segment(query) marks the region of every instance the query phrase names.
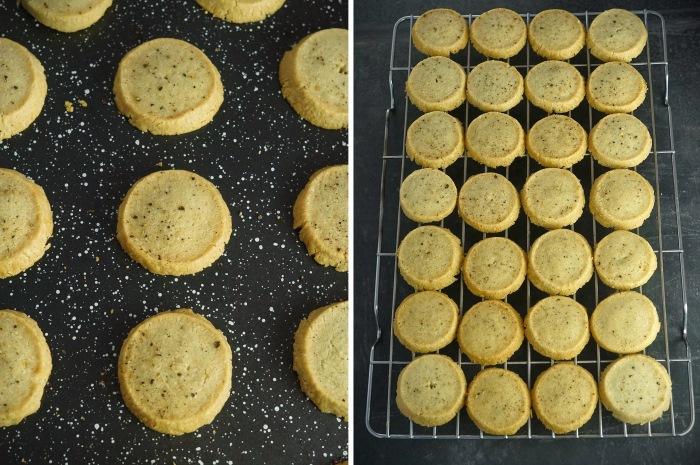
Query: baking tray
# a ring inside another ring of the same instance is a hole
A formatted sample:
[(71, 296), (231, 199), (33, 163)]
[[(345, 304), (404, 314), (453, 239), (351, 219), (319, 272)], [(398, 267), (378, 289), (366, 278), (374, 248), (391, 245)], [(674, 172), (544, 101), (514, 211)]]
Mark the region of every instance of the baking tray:
[[(288, 1), (275, 15), (259, 23), (238, 26), (210, 16), (194, 0), (133, 2), (117, 0), (98, 23), (84, 31), (65, 35), (39, 24), (13, 0), (0, 1), (0, 35), (24, 44), (40, 59), (46, 71), (49, 93), (41, 116), (21, 134), (0, 143), (0, 166), (19, 170), (43, 186), (54, 210), (55, 229), (50, 249), (37, 264), (19, 276), (0, 281), (0, 308), (13, 308), (30, 314), (45, 332), (53, 357), (53, 370), (39, 411), (14, 427), (0, 428), (0, 463), (106, 464), (111, 463), (328, 464), (348, 453), (348, 424), (320, 411), (302, 393), (292, 367), (292, 338), (299, 321), (315, 308), (347, 298), (347, 275), (321, 266), (309, 257), (292, 226), (292, 204), (312, 173), (323, 166), (347, 162), (347, 131), (328, 131), (304, 122), (281, 96), (277, 70), (283, 53), (307, 34), (328, 27), (348, 27), (348, 2)], [(224, 332), (233, 348), (233, 394), (213, 423), (185, 436), (167, 436), (146, 428), (126, 408), (120, 395), (115, 365), (122, 342), (132, 327), (157, 311), (190, 306)], [(148, 173), (173, 168), (192, 170), (217, 184), (233, 215), (233, 234), (223, 256), (211, 267), (192, 276), (154, 276), (125, 255), (115, 238), (117, 208), (131, 184)], [(183, 39), (203, 50), (220, 71), (225, 91), (225, 102), (211, 123), (196, 132), (177, 136), (153, 136), (135, 129), (113, 104), (112, 84), (119, 60), (134, 46), (158, 36)], [(64, 109), (66, 100), (75, 107), (71, 114)]]
[[(659, 266), (651, 280), (638, 290), (651, 299), (659, 311), (661, 330), (656, 340), (645, 352), (663, 364), (669, 372), (673, 382), (671, 407), (659, 420), (643, 425), (629, 425), (615, 419), (600, 403), (592, 419), (575, 432), (558, 436), (545, 428), (534, 415), (514, 436), (495, 436), (484, 434), (469, 419), (465, 409), (461, 409), (457, 417), (443, 426), (428, 428), (415, 424), (400, 413), (395, 403), (397, 375), (416, 355), (404, 347), (393, 335), (392, 322), (397, 305), (414, 290), (400, 276), (397, 266), (396, 250), (402, 238), (418, 225), (403, 215), (399, 206), (399, 188), (403, 179), (419, 167), (406, 157), (405, 136), (407, 127), (422, 114), (406, 98), (404, 88), (410, 69), (425, 57), (412, 46), (410, 34), (416, 15), (401, 17), (394, 25), (389, 69), (390, 107), (386, 110), (384, 147), (382, 161), (374, 304), (378, 338), (371, 346), (365, 424), (370, 433), (379, 438), (438, 438), (461, 439), (499, 438), (588, 438), (678, 436), (688, 434), (695, 421), (690, 349), (687, 338), (687, 297), (679, 207), (678, 188), (671, 108), (668, 102), (669, 76), (664, 18), (654, 10), (633, 11), (644, 21), (649, 33), (647, 46), (632, 64), (645, 78), (649, 87), (646, 100), (634, 114), (648, 126), (653, 140), (652, 154), (635, 169), (655, 187), (656, 201), (651, 216), (636, 232), (648, 240), (657, 255)], [(529, 174), (538, 169), (538, 164), (528, 157), (520, 157), (510, 167), (491, 170), (465, 156), (445, 170), (460, 187), (470, 175), (486, 171), (495, 171), (509, 178), (519, 190)], [(503, 366), (519, 374), (531, 388), (538, 375), (554, 362), (540, 355), (526, 342)], [(592, 338), (574, 362), (586, 368), (598, 379), (603, 369), (618, 356), (601, 349)], [(509, 237), (526, 250), (545, 230), (530, 223), (522, 211), (514, 226), (499, 235)], [(591, 313), (598, 302), (612, 293), (596, 276), (573, 296)], [(461, 238), (465, 251), (474, 243), (488, 236), (467, 226), (455, 212), (439, 223)], [(524, 317), (531, 305), (547, 296), (526, 281), (525, 285), (506, 299)], [(571, 169), (581, 181), (587, 198), (593, 180), (606, 170), (588, 155)], [(611, 231), (595, 223), (587, 208), (572, 228), (586, 237), (592, 246)], [(460, 315), (480, 300), (467, 290), (460, 276), (457, 282), (443, 290), (459, 304)], [(524, 100), (508, 113), (519, 120), (526, 131), (546, 113)], [(469, 382), (483, 367), (470, 361), (454, 342), (438, 352), (449, 356), (461, 366)], [(591, 109), (585, 101), (569, 114), (588, 131), (605, 115)], [(524, 75), (534, 65), (544, 60), (533, 52), (528, 44), (520, 53), (508, 61)], [(593, 69), (601, 63), (585, 49), (569, 61), (587, 78)], [(486, 59), (470, 46), (451, 57), (468, 71)], [(465, 124), (482, 113), (470, 105), (464, 104), (451, 113)], [(574, 13), (587, 27), (599, 12)], [(535, 14), (521, 14), (528, 25)], [(478, 15), (463, 15), (470, 25)]]

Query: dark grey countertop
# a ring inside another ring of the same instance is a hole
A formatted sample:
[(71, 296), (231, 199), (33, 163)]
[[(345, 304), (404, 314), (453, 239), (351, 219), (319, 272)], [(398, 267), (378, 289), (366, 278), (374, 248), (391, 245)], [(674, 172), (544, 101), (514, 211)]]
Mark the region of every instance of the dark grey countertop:
[[(432, 440), (376, 439), (365, 428), (365, 409), (370, 348), (376, 337), (376, 327), (373, 307), (381, 173), (385, 114), (390, 102), (388, 82), (390, 49), (393, 24), (404, 15), (419, 14), (430, 8), (449, 7), (463, 13), (481, 13), (496, 6), (507, 7), (521, 13), (535, 13), (544, 9), (562, 7), (572, 12), (601, 11), (611, 6), (601, 1), (576, 1), (565, 4), (547, 1), (494, 3), (480, 1), (467, 3), (455, 1), (429, 2), (414, 0), (378, 1), (356, 0), (355, 5), (355, 86), (354, 171), (355, 187), (354, 238), (355, 386), (354, 461), (359, 464), (509, 463), (516, 460), (520, 463), (587, 463), (686, 464), (697, 463), (700, 450), (700, 428), (696, 425), (687, 435), (676, 437), (629, 438), (482, 440)], [(700, 205), (700, 182), (696, 160), (700, 130), (700, 118), (696, 117), (700, 102), (697, 79), (700, 74), (700, 9), (689, 1), (644, 3), (623, 1), (614, 6), (634, 10), (656, 10), (665, 18), (669, 68), (669, 100), (672, 110), (678, 178), (689, 321), (689, 344), (691, 349), (695, 406), (700, 404), (697, 378), (700, 372), (697, 353), (700, 349), (700, 315), (697, 310), (700, 299), (700, 280), (696, 277), (700, 264), (700, 249), (697, 245), (700, 228), (700, 218), (696, 213)], [(394, 95), (404, 98), (400, 83)]]

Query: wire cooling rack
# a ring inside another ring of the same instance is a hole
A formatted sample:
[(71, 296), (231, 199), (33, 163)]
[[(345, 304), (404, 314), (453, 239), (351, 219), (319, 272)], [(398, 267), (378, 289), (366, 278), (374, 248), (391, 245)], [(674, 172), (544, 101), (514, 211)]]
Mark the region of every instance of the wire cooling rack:
[[(492, 438), (535, 438), (680, 436), (690, 432), (695, 420), (690, 351), (687, 338), (687, 300), (672, 119), (668, 100), (669, 76), (664, 18), (657, 11), (633, 11), (642, 19), (649, 33), (647, 45), (641, 55), (631, 63), (647, 79), (648, 91), (645, 101), (633, 114), (647, 125), (653, 140), (652, 154), (636, 170), (654, 186), (656, 196), (653, 214), (636, 232), (648, 240), (658, 257), (658, 269), (648, 283), (638, 290), (651, 299), (657, 307), (662, 327), (655, 341), (645, 352), (665, 366), (673, 380), (671, 408), (659, 419), (644, 425), (630, 425), (616, 420), (600, 403), (592, 419), (577, 431), (564, 435), (557, 435), (546, 429), (535, 416), (514, 436), (493, 436), (485, 434), (472, 423), (463, 407), (455, 419), (439, 427), (428, 428), (415, 424), (400, 413), (395, 401), (397, 375), (416, 355), (401, 345), (392, 332), (393, 313), (401, 301), (413, 291), (398, 273), (396, 250), (402, 238), (418, 225), (403, 215), (399, 206), (399, 187), (404, 178), (419, 167), (406, 157), (405, 138), (407, 127), (422, 114), (406, 99), (404, 88), (410, 69), (425, 57), (412, 46), (410, 31), (417, 16), (402, 17), (394, 25), (389, 69), (390, 107), (386, 112), (376, 264), (374, 309), (377, 325), (377, 338), (371, 349), (365, 424), (372, 435), (383, 438), (442, 438), (465, 439)], [(528, 157), (519, 157), (510, 167), (491, 170), (464, 156), (445, 170), (460, 187), (469, 176), (483, 171), (495, 171), (507, 177), (519, 190), (529, 174), (540, 166)], [(539, 374), (554, 363), (540, 355), (525, 342), (509, 361), (501, 366), (519, 374), (530, 388)], [(618, 356), (601, 349), (592, 338), (574, 362), (586, 368), (599, 380), (601, 372)], [(515, 225), (501, 234), (513, 240), (526, 250), (545, 230), (530, 223), (522, 211)], [(613, 292), (595, 277), (573, 296), (591, 312), (598, 302)], [(487, 236), (468, 227), (454, 212), (440, 223), (461, 238), (465, 251), (473, 244)], [(529, 307), (546, 296), (526, 280), (525, 284), (507, 299), (524, 317)], [(593, 179), (607, 171), (587, 155), (571, 169), (582, 182), (587, 199)], [(611, 231), (595, 223), (587, 208), (572, 228), (586, 237), (592, 246)], [(519, 120), (526, 131), (546, 113), (524, 100), (508, 113)], [(469, 382), (482, 367), (469, 361), (454, 341), (439, 352), (455, 360), (461, 366)], [(442, 291), (459, 303), (460, 315), (479, 300), (467, 290), (461, 279)], [(569, 114), (589, 131), (604, 115), (591, 109), (586, 100)], [(524, 75), (532, 66), (544, 60), (532, 51), (528, 44), (519, 54), (508, 61)], [(585, 49), (569, 61), (587, 78), (600, 62)], [(451, 58), (469, 71), (486, 59), (470, 46)], [(451, 113), (464, 123), (464, 127), (481, 112), (466, 103)], [(575, 13), (587, 28), (599, 12)], [(463, 15), (470, 25), (477, 15)], [(534, 15), (522, 14), (527, 25)]]

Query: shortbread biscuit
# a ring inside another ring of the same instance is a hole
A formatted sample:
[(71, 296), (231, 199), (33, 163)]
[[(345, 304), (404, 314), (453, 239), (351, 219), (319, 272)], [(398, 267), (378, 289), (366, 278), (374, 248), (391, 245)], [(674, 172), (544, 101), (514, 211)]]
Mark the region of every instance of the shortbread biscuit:
[(526, 424), (531, 415), (531, 406), (530, 393), (526, 383), (514, 372), (500, 368), (488, 368), (479, 372), (469, 385), (467, 396), (466, 407), (469, 416), (480, 429), (486, 433), (496, 435), (514, 435), (522, 426)]
[(655, 200), (653, 187), (643, 176), (632, 170), (616, 169), (605, 173), (597, 178), (591, 187), (589, 207), (596, 221), (605, 227), (609, 228), (629, 230), (639, 227), (649, 217), (654, 206)]
[(459, 274), (463, 251), (459, 239), (447, 229), (436, 226), (421, 226), (408, 233), (401, 242), (397, 251), (397, 258), (399, 271), (408, 284), (417, 290), (440, 290), (456, 281), (456, 275)]
[(102, 18), (105, 12), (112, 4), (112, 0), (72, 0), (56, 1), (34, 0), (21, 0), (22, 5), (33, 17), (46, 26), (62, 32), (73, 32), (84, 29), (92, 25)]
[(455, 417), (464, 404), (465, 400), (467, 384), (465, 375), (459, 365), (445, 355), (429, 354), (418, 357), (401, 370), (398, 378), (396, 402), (400, 412), (417, 424), (428, 427), (437, 426), (447, 423)]
[(300, 239), (305, 244), (308, 251), (318, 263), (327, 266), (332, 266), (338, 271), (347, 271), (349, 250), (348, 239), (348, 165), (335, 165), (320, 169), (313, 174), (304, 188), (297, 197), (293, 209), (293, 229), (300, 228)]
[(401, 209), (408, 218), (419, 223), (427, 223), (441, 220), (448, 216), (454, 210), (457, 199), (457, 189), (451, 178), (442, 171), (429, 168), (424, 168), (411, 173), (401, 184), (399, 196)]
[(538, 121), (532, 126), (526, 135), (525, 142), (527, 153), (542, 166), (552, 168), (570, 168), (576, 163), (583, 159), (587, 150), (587, 134), (583, 127), (573, 119), (564, 115), (552, 114)]
[(591, 72), (586, 89), (586, 96), (589, 103), (593, 108), (604, 113), (630, 113), (639, 107), (645, 100), (647, 85), (641, 74), (632, 66), (623, 62), (610, 62), (599, 66)]
[(211, 423), (223, 407), (230, 394), (232, 382), (232, 352), (224, 334), (213, 326), (208, 320), (189, 309), (180, 309), (159, 313), (146, 319), (132, 329), (122, 345), (118, 361), (118, 376), (122, 398), (129, 409), (145, 426), (162, 433), (176, 435), (192, 432), (204, 425)]
[(192, 274), (202, 270), (216, 261), (223, 252), (232, 232), (232, 224), (228, 206), (215, 186), (203, 177), (185, 170), (166, 170), (152, 173), (137, 181), (126, 194), (118, 211), (117, 238), (130, 257), (153, 273), (165, 275), (177, 275)]
[(600, 398), (604, 406), (619, 420), (632, 424), (644, 424), (660, 418), (670, 407), (672, 391), (672, 384), (671, 379), (666, 368), (653, 358), (643, 354), (622, 356), (607, 366), (601, 375), (599, 386)]
[(612, 61), (629, 62), (641, 53), (647, 43), (647, 30), (641, 19), (635, 14), (629, 11), (620, 9), (609, 9), (594, 18), (589, 27), (587, 38), (587, 43), (591, 54), (602, 61), (608, 62)]
[(588, 140), (590, 152), (594, 159), (603, 166), (615, 169), (635, 167), (648, 157), (652, 148), (652, 138), (645, 124), (632, 115), (624, 113), (615, 113), (604, 117), (592, 128)]
[(578, 54), (584, 46), (586, 41), (586, 33), (585, 28), (579, 19), (568, 11), (557, 9), (543, 10), (531, 20), (528, 27), (528, 39), (533, 51), (544, 58), (551, 60), (568, 60)]
[(575, 109), (583, 100), (586, 94), (586, 89), (584, 79), (580, 72), (571, 64), (561, 61), (552, 60), (540, 63), (531, 68), (525, 77), (524, 90), (526, 98), (534, 105), (549, 113), (564, 113)]
[(0, 81), (0, 140), (6, 139), (26, 129), (41, 113), (47, 93), (47, 84), (43, 66), (35, 56), (21, 44), (5, 38), (0, 38), (0, 73), (4, 77)]
[(465, 48), (468, 42), (468, 26), (466, 21), (459, 13), (450, 9), (440, 8), (427, 11), (416, 20), (411, 31), (411, 36), (415, 47), (421, 52), (430, 56), (446, 56), (456, 53)]
[(612, 232), (601, 240), (596, 246), (594, 252), (594, 262), (597, 274), (603, 283), (610, 287), (620, 290), (629, 290), (643, 285), (651, 278), (657, 267), (657, 258), (650, 244), (642, 237), (628, 231), (621, 230)]
[(0, 226), (0, 278), (5, 278), (16, 275), (29, 268), (41, 258), (49, 247), (48, 241), (53, 232), (53, 221), (51, 208), (43, 189), (20, 173), (10, 169), (0, 168)]
[(420, 110), (424, 112), (437, 111), (450, 111), (460, 106), (466, 98), (467, 75), (462, 66), (446, 57), (436, 56), (427, 58), (417, 64), (409, 74), (406, 85), (406, 92), (411, 102)]
[(322, 412), (331, 413), (348, 421), (349, 417), (348, 366), (348, 302), (344, 301), (317, 309), (310, 313), (307, 319), (301, 321), (294, 337), (293, 368), (298, 374), (302, 390)]
[(554, 364), (538, 376), (535, 382), (531, 393), (533, 409), (540, 420), (547, 428), (558, 434), (564, 434), (578, 429), (590, 420), (597, 407), (598, 399), (598, 388), (596, 380), (590, 372), (584, 368), (569, 362)]
[(517, 54), (525, 45), (527, 37), (527, 28), (522, 18), (514, 11), (502, 8), (495, 8), (480, 15), (473, 21), (471, 29), (471, 38), (472, 44), (477, 51), (490, 58), (507, 59)]
[(244, 23), (255, 22), (263, 20), (274, 13), (281, 8), (286, 0), (196, 0), (198, 4), (215, 17), (234, 23)]
[(561, 296), (552, 296), (542, 299), (530, 308), (524, 320), (525, 334), (529, 342), (536, 351), (544, 356), (557, 360), (567, 360), (572, 359), (578, 355), (589, 341), (589, 319), (585, 307), (569, 297)]
[(465, 257), (462, 267), (463, 279), (469, 290), (476, 295), (488, 299), (502, 299), (519, 289), (525, 279), (527, 268), (527, 261), (525, 252), (512, 240), (501, 237), (489, 237), (478, 242), (471, 247)]
[(481, 115), (471, 121), (466, 132), (466, 151), (468, 156), (481, 163), (492, 168), (503, 166), (509, 166), (517, 156), (525, 156), (525, 134), (519, 122), (509, 115), (497, 112), (489, 112)]
[(459, 216), (469, 225), (479, 231), (487, 233), (492, 233), (504, 231), (513, 225), (519, 216), (520, 208), (519, 194), (511, 182), (503, 176), (497, 173), (490, 172), (470, 176), (460, 190), (457, 205)]
[(500, 300), (486, 300), (476, 304), (469, 309), (462, 318), (457, 334), (457, 340), (462, 351), (475, 363), (483, 365), (494, 365), (506, 362), (520, 347), (524, 339), (523, 321), (517, 311), (509, 304)]
[(335, 28), (318, 31), (307, 36), (300, 41), (289, 51), (284, 54), (280, 64), (279, 76), (283, 96), (300, 116), (314, 125), (327, 129), (339, 129), (348, 127), (348, 30)]
[(459, 120), (445, 112), (436, 111), (424, 114), (412, 123), (408, 128), (406, 138), (406, 153), (410, 159), (422, 167), (439, 169), (448, 167), (464, 154), (464, 132), (462, 124)]
[(623, 291), (614, 294), (601, 301), (596, 307), (591, 316), (590, 323), (591, 334), (598, 344), (607, 351), (620, 354), (627, 354), (640, 352), (650, 345), (655, 339), (660, 329), (660, 323), (657, 311), (652, 301), (645, 296), (635, 291)]
[(218, 70), (200, 49), (182, 40), (170, 38), (159, 38), (144, 43), (129, 51), (120, 61), (114, 82), (113, 90), (117, 109), (128, 118), (130, 123), (142, 131), (146, 131), (159, 135), (172, 135), (190, 132), (202, 127), (211, 121), (223, 102), (223, 87)]
[(528, 277), (534, 286), (550, 295), (572, 295), (592, 278), (594, 270), (592, 252), (587, 240), (580, 234), (568, 229), (558, 229), (547, 232), (535, 240), (530, 249), (528, 257)]
[(459, 320), (459, 310), (455, 302), (445, 294), (433, 291), (425, 291), (412, 294), (405, 298), (396, 310), (393, 325), (394, 334), (401, 343), (411, 351), (421, 353), (434, 352), (444, 347), (454, 340)]
[(0, 428), (16, 424), (29, 415), (34, 413), (39, 409), (45, 386), (52, 370), (52, 357), (44, 335), (35, 321), (24, 313), (12, 310), (0, 310)]
[(472, 70), (467, 79), (466, 98), (470, 104), (485, 112), (504, 112), (514, 108), (523, 98), (523, 78), (519, 71), (514, 67), (503, 61), (491, 60), (479, 64)]
[(533, 224), (549, 229), (558, 229), (575, 223), (582, 215), (585, 202), (584, 190), (578, 178), (570, 171), (558, 168), (545, 168), (530, 175), (527, 179), (521, 192), (521, 202), (525, 212)]

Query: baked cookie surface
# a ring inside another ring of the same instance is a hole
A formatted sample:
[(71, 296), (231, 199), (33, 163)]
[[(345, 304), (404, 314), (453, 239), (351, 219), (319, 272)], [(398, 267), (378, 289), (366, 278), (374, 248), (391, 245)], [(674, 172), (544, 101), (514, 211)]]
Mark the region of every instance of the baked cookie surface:
[(457, 200), (457, 189), (452, 179), (442, 171), (428, 168), (423, 168), (412, 173), (402, 182), (399, 194), (401, 209), (408, 218), (419, 223), (428, 223), (441, 220), (448, 216), (454, 210)]
[(283, 6), (285, 0), (196, 0), (198, 4), (215, 17), (234, 23), (244, 23), (255, 22), (263, 20), (277, 11)]
[(422, 167), (439, 169), (448, 167), (464, 154), (464, 132), (462, 124), (458, 119), (442, 111), (435, 111), (424, 114), (413, 122), (408, 128), (406, 138), (406, 152), (409, 158)]
[(586, 96), (589, 103), (593, 108), (604, 113), (630, 113), (639, 107), (645, 100), (647, 85), (643, 77), (633, 66), (623, 62), (610, 62), (601, 65), (591, 72), (586, 89)]
[(393, 325), (394, 334), (405, 347), (414, 352), (423, 353), (434, 352), (446, 346), (455, 338), (459, 317), (459, 310), (455, 302), (445, 294), (433, 291), (424, 291), (409, 295), (404, 299), (396, 310)]
[(656, 255), (651, 246), (645, 239), (629, 231), (619, 230), (611, 233), (603, 238), (596, 246), (594, 250), (594, 262), (597, 274), (601, 281), (608, 286), (618, 290), (629, 290), (646, 284), (657, 268), (657, 260)]
[(486, 300), (476, 304), (469, 309), (462, 318), (457, 333), (457, 340), (462, 351), (475, 363), (483, 365), (494, 365), (506, 362), (520, 347), (524, 339), (523, 321), (517, 311), (509, 304), (500, 300)]
[(517, 219), (520, 211), (520, 205), (519, 194), (511, 182), (505, 177), (497, 173), (490, 173), (479, 174), (469, 177), (459, 192), (457, 206), (460, 217), (469, 225), (479, 231), (488, 233), (501, 232), (512, 226)]
[(486, 368), (478, 373), (471, 382), (468, 389), (466, 407), (469, 416), (480, 429), (488, 434), (499, 435), (513, 435), (527, 422), (531, 415), (531, 405), (530, 392), (525, 382), (514, 372), (500, 368)]
[(447, 57), (435, 56), (424, 59), (411, 70), (406, 83), (406, 92), (411, 102), (420, 110), (424, 112), (439, 111), (450, 111), (460, 106), (466, 97), (467, 74), (461, 66)]
[(558, 229), (547, 232), (535, 240), (530, 249), (528, 257), (528, 279), (539, 289), (551, 295), (572, 295), (592, 278), (594, 270), (592, 252), (587, 240), (580, 234), (568, 229)]
[(400, 243), (397, 252), (398, 267), (401, 274), (408, 284), (417, 290), (439, 290), (457, 281), (455, 276), (459, 273), (463, 250), (460, 243), (460, 239), (447, 229), (432, 225), (419, 227), (409, 232)]
[(471, 29), (471, 38), (472, 44), (477, 51), (490, 58), (507, 59), (517, 54), (525, 45), (527, 37), (527, 28), (523, 19), (514, 11), (502, 8), (495, 8), (480, 15), (473, 21)]
[(538, 121), (532, 126), (526, 135), (525, 142), (527, 153), (541, 165), (550, 168), (569, 168), (583, 159), (587, 150), (587, 134), (583, 127), (575, 120), (565, 115), (552, 114)]
[(467, 22), (460, 14), (450, 9), (440, 8), (427, 11), (416, 20), (411, 31), (411, 36), (415, 47), (421, 52), (430, 56), (447, 56), (458, 52), (466, 47), (469, 38)]
[(525, 155), (525, 134), (519, 122), (511, 116), (498, 112), (489, 112), (481, 115), (471, 121), (466, 132), (466, 152), (469, 157), (487, 166), (494, 168), (501, 166), (509, 166), (517, 157)]
[(490, 60), (479, 64), (472, 70), (467, 79), (466, 98), (470, 104), (485, 112), (504, 112), (514, 108), (523, 98), (523, 78), (519, 71), (514, 67), (505, 62), (496, 60)]
[(519, 289), (525, 279), (527, 268), (527, 261), (525, 252), (512, 240), (501, 237), (489, 237), (478, 242), (471, 247), (465, 257), (462, 267), (463, 279), (469, 290), (476, 295), (488, 299), (502, 299)]
[(614, 169), (633, 168), (645, 160), (651, 152), (652, 146), (652, 138), (645, 124), (632, 115), (624, 113), (616, 113), (605, 116), (591, 129), (588, 140), (590, 152), (594, 159), (603, 166)]
[(551, 296), (543, 299), (530, 308), (524, 320), (525, 332), (528, 341), (537, 352), (544, 356), (557, 360), (568, 360), (577, 356), (583, 349), (589, 340), (590, 335), (588, 314), (585, 307), (569, 297), (561, 296)]
[(22, 5), (33, 17), (46, 26), (62, 32), (73, 32), (84, 29), (94, 24), (103, 16), (105, 12), (112, 4), (112, 0), (71, 0), (55, 1), (33, 0), (21, 0)]
[(530, 175), (527, 179), (521, 192), (521, 202), (524, 210), (532, 223), (548, 229), (558, 229), (575, 223), (582, 215), (585, 202), (584, 190), (578, 178), (570, 171), (558, 168), (545, 168)]
[(591, 54), (602, 61), (608, 62), (612, 61), (629, 62), (641, 53), (647, 43), (647, 31), (641, 19), (632, 12), (621, 9), (609, 9), (594, 18), (589, 27), (587, 38), (587, 43)]
[(596, 221), (605, 227), (628, 230), (639, 227), (651, 214), (655, 201), (654, 190), (650, 183), (641, 175), (635, 171), (624, 169), (615, 169), (607, 172), (595, 179), (590, 192), (589, 208)]
[(122, 345), (118, 362), (118, 374), (121, 393), (127, 407), (145, 426), (162, 433), (176, 435), (192, 432), (204, 425), (211, 423), (223, 407), (230, 394), (232, 382), (232, 352), (224, 334), (213, 326), (208, 320), (189, 309), (180, 309), (159, 313), (146, 319), (132, 329)]
[(660, 323), (656, 307), (646, 296), (634, 291), (623, 291), (611, 295), (599, 303), (591, 315), (590, 326), (592, 336), (601, 347), (610, 352), (621, 354), (627, 354), (639, 352), (649, 346), (655, 339), (660, 329)]
[(295, 334), (293, 358), (293, 368), (298, 374), (302, 390), (322, 412), (331, 413), (348, 421), (349, 416), (348, 411), (348, 302), (344, 301), (313, 310), (306, 319), (302, 320)]
[(335, 28), (318, 31), (305, 37), (283, 56), (280, 65), (279, 75), (283, 96), (300, 116), (314, 125), (328, 129), (347, 128), (348, 122), (348, 30)]
[(524, 88), (525, 96), (531, 103), (549, 113), (564, 113), (575, 109), (583, 100), (586, 94), (586, 88), (583, 76), (573, 65), (565, 62), (552, 60), (540, 63), (531, 68), (525, 78)]
[(545, 58), (551, 60), (568, 60), (578, 54), (586, 43), (586, 33), (585, 28), (579, 19), (568, 11), (557, 9), (543, 10), (531, 20), (528, 27), (528, 40), (534, 52)]

